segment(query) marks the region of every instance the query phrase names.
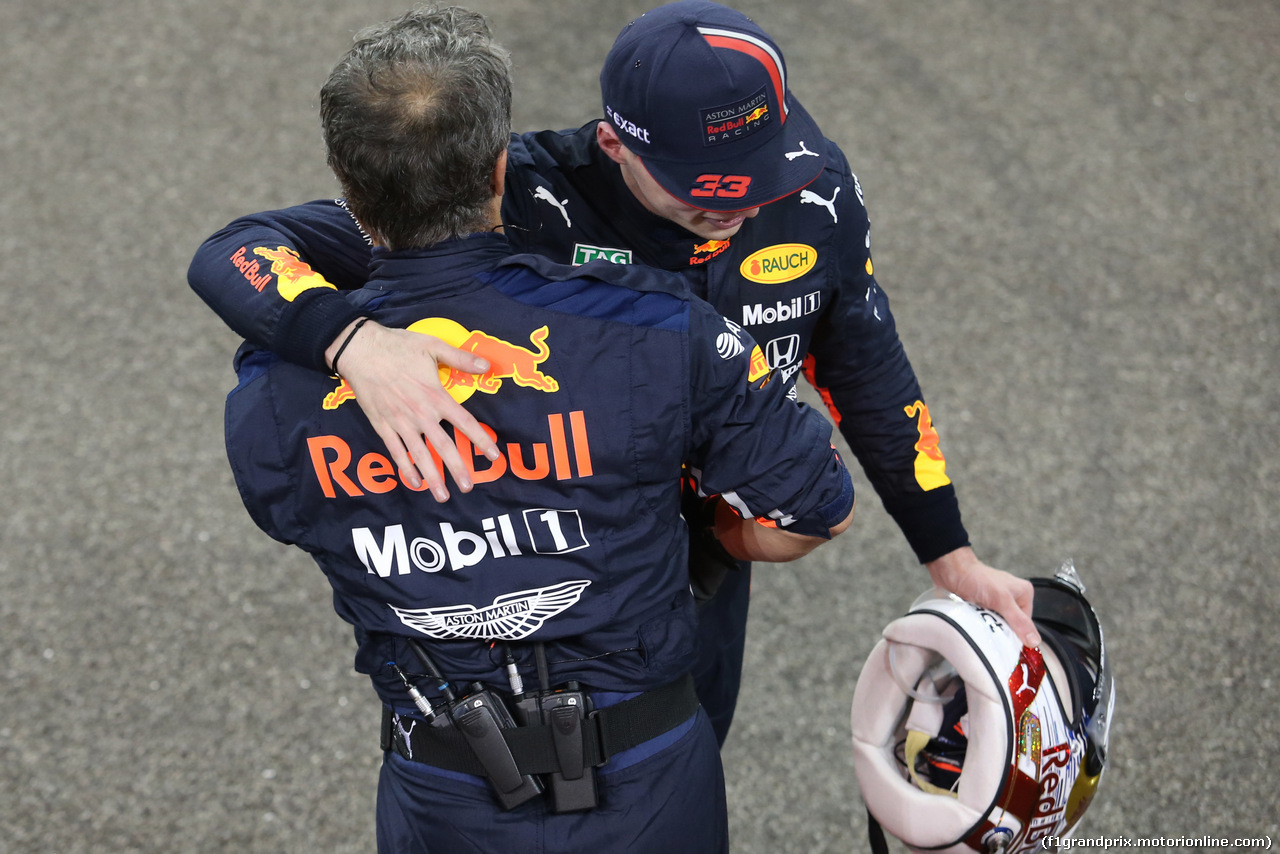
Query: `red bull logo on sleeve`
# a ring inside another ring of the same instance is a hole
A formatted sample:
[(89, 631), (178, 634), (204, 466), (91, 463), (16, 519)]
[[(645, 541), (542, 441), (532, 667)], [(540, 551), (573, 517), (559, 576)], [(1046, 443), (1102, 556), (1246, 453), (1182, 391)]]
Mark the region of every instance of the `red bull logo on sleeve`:
[(477, 375), (455, 370), (446, 366), (440, 366), (440, 379), (443, 387), (457, 402), (463, 403), (477, 391), (495, 395), (505, 379), (511, 379), (516, 385), (549, 393), (559, 391), (558, 381), (543, 372), (539, 367), (552, 352), (546, 342), (550, 331), (545, 325), (531, 332), (528, 339), (533, 346), (532, 350), (477, 330), (470, 330), (448, 318), (425, 318), (409, 326), (410, 331), (432, 335), (455, 347), (485, 358), (490, 364), (490, 370), (483, 374)]
[(945, 472), (945, 459), (939, 447), (939, 436), (932, 424), (931, 418), (927, 405), (922, 401), (918, 400), (903, 409), (908, 417), (917, 418), (917, 428), (919, 439), (914, 446), (917, 453), (914, 469), (917, 482), (923, 490), (928, 491), (951, 483)]
[[(286, 301), (292, 302), (304, 291), (316, 288), (337, 289), (302, 260), (294, 250), (284, 246), (278, 246), (274, 249), (259, 246), (252, 249), (253, 254), (270, 261), (270, 273), (275, 274), (277, 290)], [(258, 263), (247, 257), (246, 247), (241, 247), (230, 259), (257, 290), (262, 291), (266, 283), (265, 276), (250, 275), (250, 266), (255, 274)]]
[(248, 248), (242, 245), (229, 259), (230, 261), (256, 291), (262, 292), (270, 280), (270, 273), (263, 270), (262, 264), (258, 260), (248, 257)]

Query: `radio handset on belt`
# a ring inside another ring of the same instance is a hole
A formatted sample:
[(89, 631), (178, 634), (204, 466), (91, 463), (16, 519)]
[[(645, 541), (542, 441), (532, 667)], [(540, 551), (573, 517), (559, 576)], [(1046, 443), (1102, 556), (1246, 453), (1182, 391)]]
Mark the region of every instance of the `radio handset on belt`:
[(586, 694), (579, 690), (576, 682), (569, 682), (565, 689), (551, 690), (544, 645), (537, 642), (534, 647), (540, 690), (530, 695), (517, 696), (515, 709), (523, 725), (545, 724), (550, 728), (553, 747), (560, 770), (548, 775), (554, 811), (559, 813), (592, 809), (598, 804), (594, 769), (585, 763), (583, 726), (590, 711)]
[(502, 734), (502, 730), (515, 728), (516, 724), (500, 699), (480, 683), (474, 683), (468, 693), (460, 699), (454, 698), (445, 679), (424, 647), (415, 639), (406, 639), (428, 674), (441, 683), (448, 703), (448, 715), (483, 767), (502, 809), (509, 810), (540, 794), (544, 788), (534, 776), (521, 774), (511, 750)]

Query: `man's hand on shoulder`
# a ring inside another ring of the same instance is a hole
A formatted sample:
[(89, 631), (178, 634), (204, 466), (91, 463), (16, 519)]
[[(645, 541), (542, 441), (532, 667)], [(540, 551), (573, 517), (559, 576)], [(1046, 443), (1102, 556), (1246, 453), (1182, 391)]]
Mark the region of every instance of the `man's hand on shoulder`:
[(1040, 636), (1031, 618), (1033, 597), (1033, 587), (1029, 581), (989, 566), (978, 559), (970, 547), (965, 546), (925, 564), (935, 584), (970, 602), (997, 613), (1007, 621), (1010, 627), (1026, 646), (1037, 647), (1040, 643)]
[[(475, 451), (494, 461), (499, 454), (496, 444), (471, 414), (450, 396), (440, 382), (439, 367), (446, 366), (469, 373), (482, 373), (490, 367), (484, 359), (449, 345), (432, 336), (384, 327), (369, 319), (352, 335), (358, 319), (340, 333), (324, 354), (328, 365), (343, 346), (338, 371), (350, 384), (358, 402), (409, 486), (417, 490), (425, 483), (437, 501), (447, 501), (449, 493), (439, 468), (431, 462), (433, 448), (461, 491), (469, 492), (473, 485), (454, 442), (441, 426), (446, 421), (473, 444)], [(419, 466), (413, 461), (427, 461)]]

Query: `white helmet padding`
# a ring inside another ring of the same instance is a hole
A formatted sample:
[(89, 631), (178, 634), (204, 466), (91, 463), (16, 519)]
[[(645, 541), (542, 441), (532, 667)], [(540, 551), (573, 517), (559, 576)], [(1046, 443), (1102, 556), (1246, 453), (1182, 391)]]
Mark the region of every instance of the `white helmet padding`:
[[(851, 717), (855, 769), (867, 807), (886, 830), (916, 848), (954, 846), (980, 826), (996, 802), (1012, 753), (1012, 715), (994, 671), (957, 625), (957, 619), (971, 631), (989, 632), (978, 610), (957, 599), (939, 598), (917, 603), (912, 612), (887, 626), (864, 666), (855, 689)], [(968, 735), (970, 747), (955, 799), (940, 796), (918, 789), (904, 774), (895, 754), (904, 714), (912, 699), (901, 683), (914, 687), (929, 668), (938, 662), (939, 656), (949, 662), (968, 690)], [(1004, 650), (1011, 672), (1021, 646), (1014, 638), (1012, 650)]]
[[(889, 624), (867, 660), (855, 688), (851, 716), (854, 768), (868, 812), (881, 827), (913, 849), (948, 852), (984, 851), (994, 845), (1011, 852), (1036, 850), (1047, 835), (1067, 836), (1090, 799), (1102, 770), (1084, 771), (1092, 740), (1086, 730), (1090, 715), (1079, 713), (1081, 696), (1060, 657), (1058, 635), (1040, 651), (1027, 649), (999, 616), (936, 589), (920, 597), (905, 616)], [(921, 748), (927, 742), (936, 747), (953, 732), (941, 732), (944, 702), (958, 734), (960, 755), (944, 774), (935, 774), (941, 755)], [(1032, 580), (1064, 589), (1061, 574), (1056, 581)], [(1093, 620), (1092, 611), (1077, 590), (1074, 594)], [(1109, 718), (1109, 671), (1105, 677), (1108, 695), (1105, 716)], [(1054, 630), (1037, 620), (1047, 638)]]

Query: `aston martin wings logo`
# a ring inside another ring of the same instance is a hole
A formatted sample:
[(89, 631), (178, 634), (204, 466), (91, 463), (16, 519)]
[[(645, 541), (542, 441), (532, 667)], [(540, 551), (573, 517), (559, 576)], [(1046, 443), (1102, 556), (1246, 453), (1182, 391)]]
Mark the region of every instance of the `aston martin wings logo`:
[(546, 620), (563, 612), (575, 604), (591, 581), (577, 580), (537, 589), (516, 592), (497, 597), (490, 606), (478, 607), (466, 604), (424, 609), (391, 608), (406, 626), (436, 639), (520, 640), (538, 630)]

